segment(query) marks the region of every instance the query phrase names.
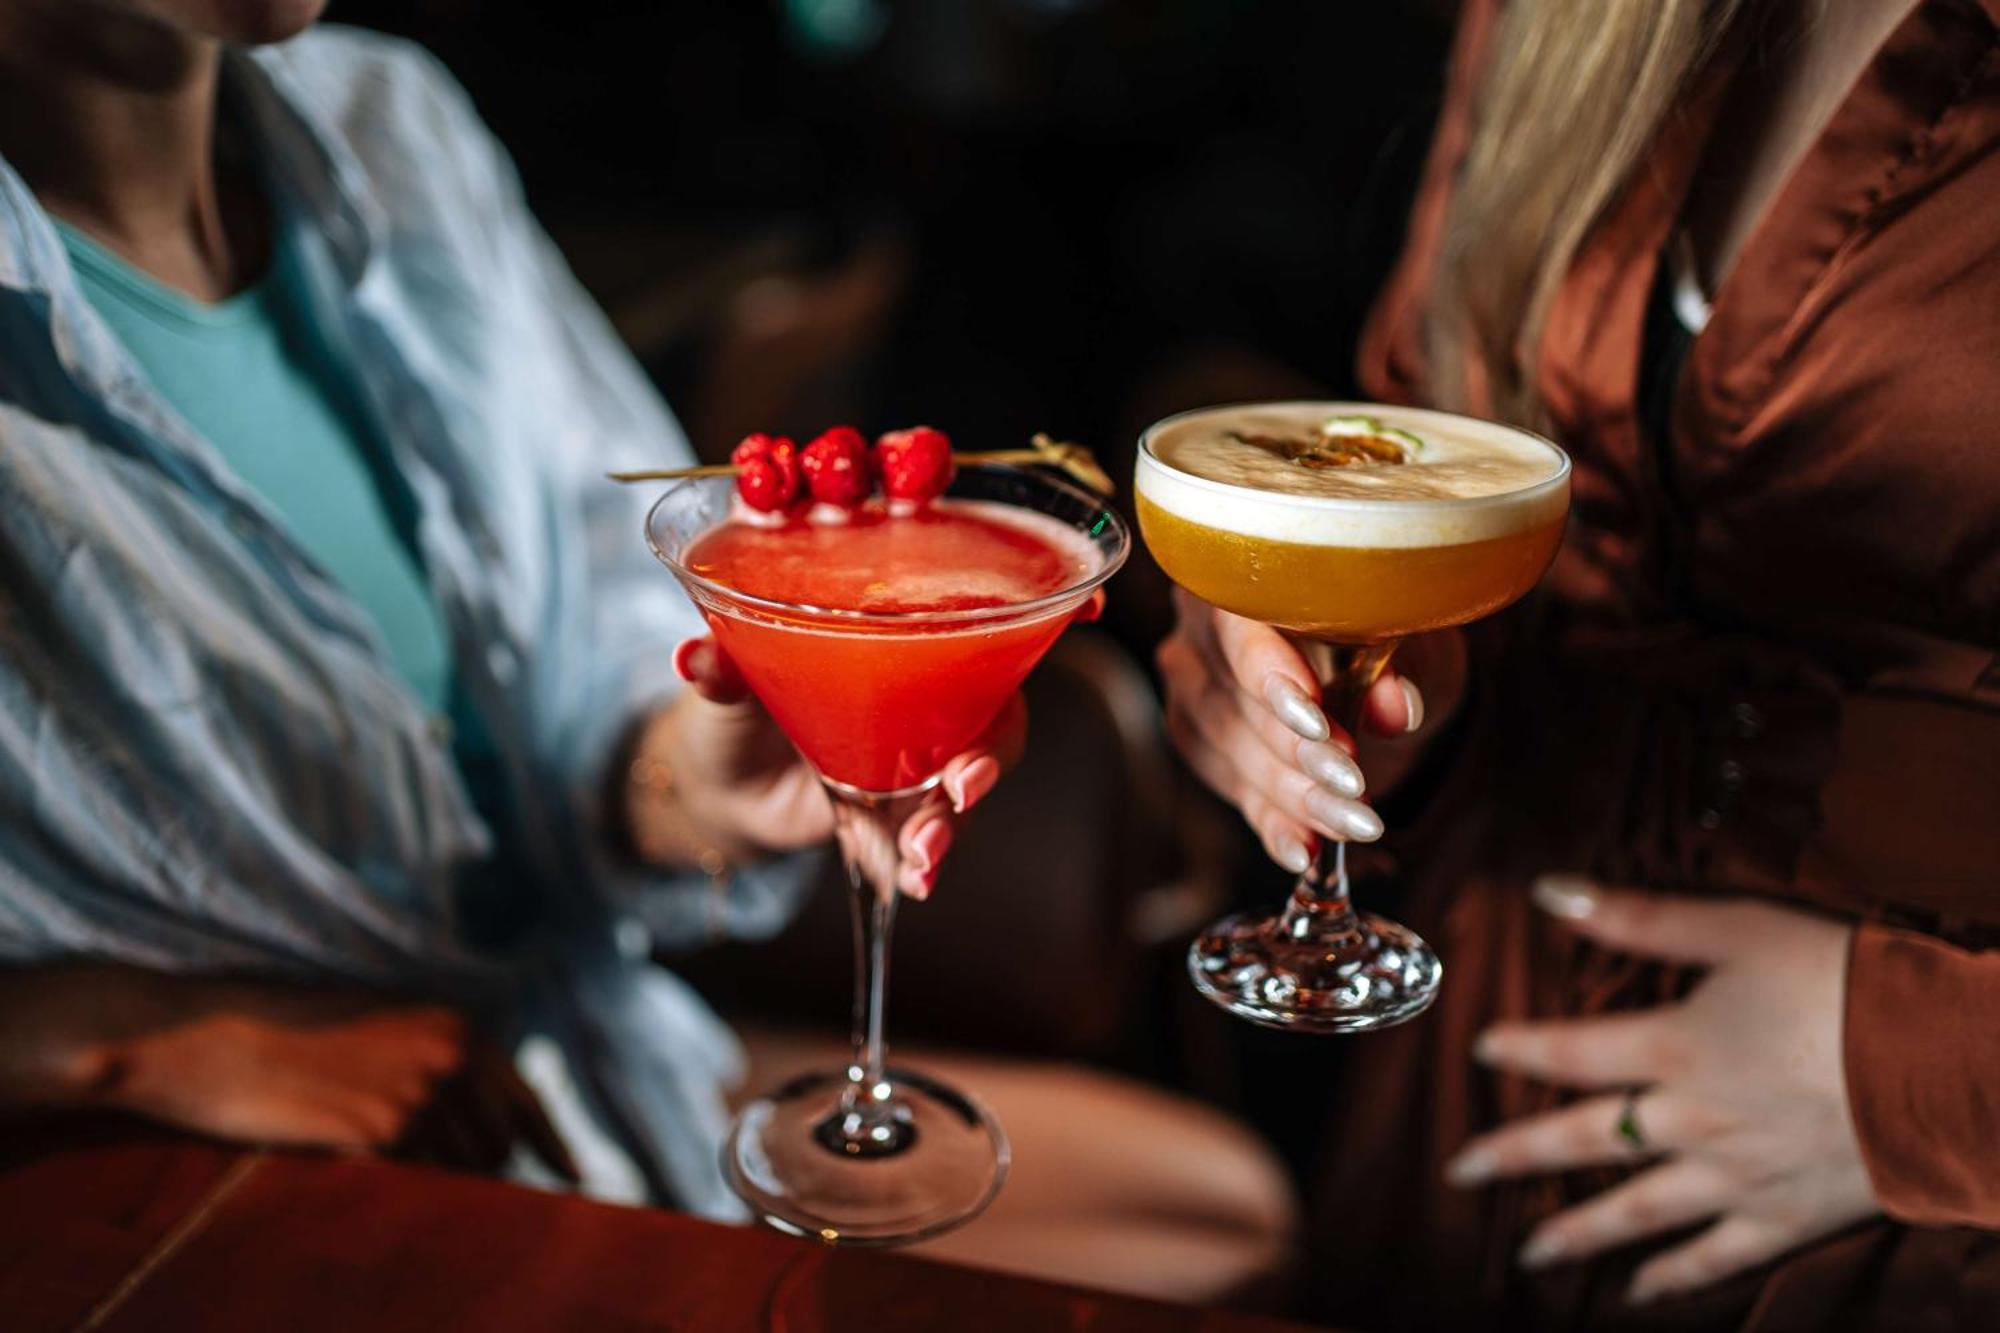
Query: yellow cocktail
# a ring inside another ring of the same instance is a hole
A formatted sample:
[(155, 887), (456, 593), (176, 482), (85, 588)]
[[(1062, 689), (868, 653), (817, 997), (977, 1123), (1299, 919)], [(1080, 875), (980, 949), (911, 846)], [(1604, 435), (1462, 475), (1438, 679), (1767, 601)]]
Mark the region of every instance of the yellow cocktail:
[[(1537, 582), (1559, 546), (1568, 508), (1570, 464), (1557, 447), (1525, 431), (1444, 413), (1353, 403), (1283, 403), (1207, 409), (1163, 420), (1142, 437), (1136, 479), (1138, 517), (1148, 547), (1169, 576), (1203, 601), (1328, 647), (1307, 656), (1325, 665), (1326, 699), (1340, 722), (1353, 732), (1361, 699), (1404, 636), (1472, 621), (1513, 603)], [(1357, 1031), (1401, 1022), (1429, 1007), (1442, 972), (1434, 952), (1408, 928), (1351, 909), (1343, 845), (1336, 842), (1301, 879), (1281, 916), (1226, 918), (1193, 945), (1188, 965), (1197, 985), (1218, 1004), (1256, 1022), (1298, 1031)]]

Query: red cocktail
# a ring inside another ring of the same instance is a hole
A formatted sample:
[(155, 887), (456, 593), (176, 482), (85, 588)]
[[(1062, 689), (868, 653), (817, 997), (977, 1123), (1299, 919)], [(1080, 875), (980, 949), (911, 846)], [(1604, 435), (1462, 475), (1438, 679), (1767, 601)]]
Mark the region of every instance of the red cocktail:
[(743, 1108), (723, 1153), (731, 1187), (768, 1223), (831, 1243), (886, 1244), (920, 1239), (961, 1223), (986, 1207), (1004, 1179), (1009, 1153), (999, 1125), (974, 1099), (923, 1074), (885, 1067), (882, 1028), (888, 941), (904, 866), (898, 831), (936, 792), (945, 762), (978, 739), (1040, 657), (1125, 559), (1130, 539), (1122, 522), (1089, 493), (1042, 472), (985, 466), (962, 469), (944, 498), (912, 506), (869, 499), (840, 513), (797, 506), (762, 515), (742, 508), (729, 478), (682, 481), (648, 515), (648, 539), (702, 609), (716, 640), (828, 789), (853, 892), (857, 963), (853, 1062), (847, 1069), (799, 1078)]
[[(892, 792), (921, 784), (980, 735), (1068, 621), (1075, 607), (1064, 597), (1038, 617), (1023, 617), (1012, 608), (1035, 604), (1091, 578), (1103, 561), (1095, 547), (1066, 524), (1014, 506), (946, 499), (910, 514), (892, 515), (882, 501), (872, 501), (840, 522), (817, 521), (811, 510), (774, 523), (738, 518), (708, 530), (688, 546), (682, 562), (691, 573), (747, 597), (796, 609), (705, 608), (713, 633), (780, 726), (822, 776), (868, 792)], [(951, 614), (995, 610), (1002, 616), (958, 622)]]

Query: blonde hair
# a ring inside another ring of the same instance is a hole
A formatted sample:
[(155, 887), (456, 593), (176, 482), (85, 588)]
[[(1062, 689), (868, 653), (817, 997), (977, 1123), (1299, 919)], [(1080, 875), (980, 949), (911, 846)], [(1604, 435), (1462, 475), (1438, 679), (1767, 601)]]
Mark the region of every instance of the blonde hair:
[(1535, 387), (1535, 356), (1555, 293), (1585, 238), (1633, 175), (1671, 109), (1749, 0), (1507, 0), (1497, 22), (1474, 108), (1469, 144), (1448, 208), (1425, 324), (1430, 393), (1441, 405), (1537, 426), (1545, 425)]

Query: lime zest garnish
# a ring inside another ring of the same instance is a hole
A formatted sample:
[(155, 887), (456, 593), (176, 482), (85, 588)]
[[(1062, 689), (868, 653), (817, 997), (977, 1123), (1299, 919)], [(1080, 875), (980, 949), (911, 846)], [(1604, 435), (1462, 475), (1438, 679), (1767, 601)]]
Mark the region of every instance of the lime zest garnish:
[(1408, 430), (1384, 424), (1379, 418), (1371, 416), (1335, 416), (1321, 423), (1320, 432), (1322, 437), (1328, 439), (1347, 439), (1359, 437), (1390, 440), (1402, 445), (1406, 455), (1405, 461), (1423, 451), (1426, 445), (1421, 437)]
[(1397, 441), (1404, 445), (1409, 455), (1413, 456), (1421, 453), (1426, 447), (1425, 440), (1412, 432), (1399, 428), (1385, 426), (1379, 433), (1384, 437)]
[(1383, 425), (1378, 418), (1367, 416), (1337, 416), (1326, 419), (1320, 426), (1320, 435), (1331, 438), (1354, 436), (1378, 436), (1384, 433)]

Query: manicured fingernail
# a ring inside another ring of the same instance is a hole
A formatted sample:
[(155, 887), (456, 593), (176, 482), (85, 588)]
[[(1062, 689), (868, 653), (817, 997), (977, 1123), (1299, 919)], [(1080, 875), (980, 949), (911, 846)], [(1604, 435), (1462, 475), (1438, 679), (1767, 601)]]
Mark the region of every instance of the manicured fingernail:
[(1306, 796), (1306, 809), (1311, 818), (1329, 832), (1352, 841), (1371, 842), (1381, 837), (1384, 827), (1378, 815), (1369, 807), (1354, 801), (1336, 797), (1325, 791), (1315, 790)]
[(1626, 1303), (1633, 1306), (1645, 1306), (1656, 1302), (1665, 1292), (1659, 1285), (1651, 1282), (1636, 1280), (1628, 1288), (1625, 1295)]
[(1318, 706), (1285, 677), (1274, 673), (1266, 680), (1265, 693), (1266, 702), (1284, 725), (1308, 741), (1325, 741), (1331, 733), (1326, 717)]
[(1536, 1270), (1548, 1267), (1563, 1259), (1568, 1249), (1560, 1236), (1546, 1233), (1536, 1233), (1524, 1244), (1518, 1255), (1518, 1263), (1523, 1269)]
[(1597, 887), (1582, 877), (1571, 875), (1545, 875), (1535, 881), (1531, 890), (1533, 901), (1550, 915), (1569, 920), (1586, 919), (1595, 912), (1599, 902)]
[(1310, 854), (1304, 845), (1290, 839), (1279, 839), (1274, 848), (1276, 861), (1284, 869), (1294, 874), (1305, 874), (1311, 862)]
[(1497, 1163), (1490, 1153), (1480, 1149), (1471, 1149), (1460, 1153), (1445, 1165), (1444, 1174), (1447, 1182), (1457, 1187), (1466, 1188), (1481, 1186), (1490, 1181), (1496, 1173)]
[(997, 760), (989, 756), (983, 756), (965, 767), (956, 777), (956, 781), (946, 783), (954, 811), (964, 813), (986, 796), (997, 782), (1001, 774), (1001, 767)]
[(938, 818), (927, 824), (912, 837), (910, 859), (912, 867), (921, 875), (933, 874), (942, 861), (953, 840), (953, 833), (950, 823)]
[(705, 648), (706, 644), (703, 639), (697, 638), (681, 642), (674, 650), (672, 664), (675, 673), (684, 681), (692, 683), (698, 678), (697, 654)]
[(1413, 683), (1406, 678), (1399, 677), (1397, 681), (1404, 696), (1406, 707), (1406, 732), (1414, 732), (1420, 728), (1424, 720), (1424, 706), (1421, 694)]
[(1301, 741), (1297, 747), (1296, 756), (1302, 767), (1317, 781), (1342, 795), (1350, 798), (1359, 797), (1365, 789), (1365, 781), (1359, 766), (1347, 755), (1331, 745), (1319, 742)]

